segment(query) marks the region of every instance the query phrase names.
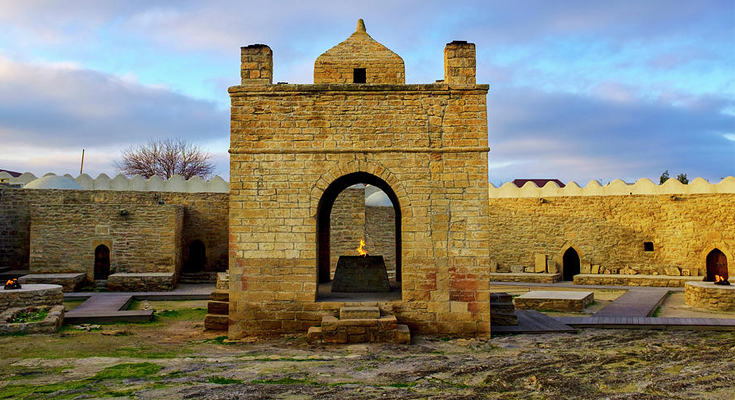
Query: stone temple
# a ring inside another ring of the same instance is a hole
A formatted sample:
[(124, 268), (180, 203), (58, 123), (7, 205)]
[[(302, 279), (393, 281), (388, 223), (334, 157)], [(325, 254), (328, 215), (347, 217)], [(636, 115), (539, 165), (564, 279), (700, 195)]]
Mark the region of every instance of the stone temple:
[[(720, 303), (709, 282), (735, 276), (735, 178), (729, 177), (716, 184), (698, 178), (686, 185), (672, 179), (659, 186), (644, 178), (633, 184), (616, 180), (604, 186), (594, 180), (586, 185), (526, 182), (521, 188), (508, 182), (497, 189), (488, 183), (487, 85), (476, 83), (475, 45), (455, 40), (444, 48), (444, 78), (430, 84), (406, 84), (403, 59), (372, 38), (361, 20), (353, 34), (317, 58), (314, 67), (314, 84), (273, 83), (273, 54), (269, 46), (258, 44), (241, 48), (241, 85), (231, 87), (230, 183), (216, 177), (213, 181), (132, 177), (53, 177), (13, 176), (0, 171), (0, 276), (21, 276), (21, 282), (62, 283), (66, 292), (94, 282), (121, 291), (169, 290), (195, 276), (218, 276), (219, 322), (231, 338), (306, 331), (327, 321), (331, 324), (345, 307), (378, 308), (382, 323), (406, 325), (412, 333), (480, 336), (490, 334), (490, 281), (549, 282), (564, 280), (582, 284), (681, 287), (691, 281), (704, 288), (691, 295), (696, 304)], [(346, 293), (333, 289), (335, 269), (341, 256), (355, 256), (359, 240), (364, 238), (370, 256), (381, 259), (381, 290)]]

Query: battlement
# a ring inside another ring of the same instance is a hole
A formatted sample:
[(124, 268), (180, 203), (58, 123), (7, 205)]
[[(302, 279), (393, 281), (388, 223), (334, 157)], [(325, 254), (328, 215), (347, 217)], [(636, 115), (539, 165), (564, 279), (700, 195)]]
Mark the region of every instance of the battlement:
[[(179, 175), (174, 175), (168, 180), (155, 176), (147, 179), (138, 175), (128, 178), (121, 174), (113, 178), (103, 173), (94, 178), (85, 173), (76, 177), (66, 174), (65, 176), (72, 179), (85, 190), (145, 191), (200, 193), (204, 192), (217, 193), (229, 193), (229, 183), (217, 175), (208, 181), (196, 176), (188, 180)], [(9, 184), (16, 184), (25, 185), (38, 179), (34, 174), (27, 172), (17, 177), (13, 177), (5, 172), (0, 172), (0, 179), (7, 179)], [(43, 176), (56, 176), (52, 172)]]
[(635, 195), (673, 195), (727, 193), (735, 193), (735, 177), (730, 176), (725, 178), (717, 184), (713, 184), (701, 178), (697, 178), (688, 184), (683, 184), (675, 179), (670, 179), (661, 185), (657, 185), (647, 178), (643, 178), (632, 184), (627, 183), (621, 180), (615, 180), (603, 186), (596, 180), (590, 181), (585, 187), (581, 187), (574, 181), (568, 183), (565, 187), (561, 188), (554, 182), (547, 183), (544, 187), (540, 188), (534, 183), (529, 181), (520, 188), (509, 181), (498, 188), (490, 184), (489, 193), (489, 198), (534, 198), (572, 196), (612, 196)]

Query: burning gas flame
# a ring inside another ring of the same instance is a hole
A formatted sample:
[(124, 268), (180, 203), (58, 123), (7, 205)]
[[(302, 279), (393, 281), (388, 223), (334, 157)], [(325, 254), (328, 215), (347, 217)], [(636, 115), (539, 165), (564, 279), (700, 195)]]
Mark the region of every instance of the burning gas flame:
[(358, 248), (357, 247), (357, 251), (360, 256), (367, 257), (368, 253), (365, 251), (364, 246), (365, 248), (365, 243), (363, 239), (360, 239), (360, 244)]
[(715, 276), (715, 283), (722, 282), (725, 280), (722, 276), (716, 275)]

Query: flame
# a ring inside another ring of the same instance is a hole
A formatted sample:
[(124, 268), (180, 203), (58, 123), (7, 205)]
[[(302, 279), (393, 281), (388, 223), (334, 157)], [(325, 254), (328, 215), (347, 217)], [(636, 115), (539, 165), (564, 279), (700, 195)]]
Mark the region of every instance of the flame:
[(365, 251), (364, 246), (365, 248), (365, 243), (363, 239), (360, 239), (360, 245), (357, 249), (357, 251), (360, 256), (367, 257), (368, 253)]
[(6, 283), (6, 285), (11, 285), (13, 284), (13, 280), (8, 280)]
[(715, 276), (715, 283), (721, 282), (725, 280), (722, 276), (716, 275)]

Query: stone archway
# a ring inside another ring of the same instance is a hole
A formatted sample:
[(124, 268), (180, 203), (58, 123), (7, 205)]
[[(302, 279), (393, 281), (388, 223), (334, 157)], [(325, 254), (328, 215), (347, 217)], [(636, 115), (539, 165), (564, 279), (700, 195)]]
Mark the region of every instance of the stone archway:
[(395, 215), (395, 249), (396, 281), (401, 282), (402, 262), (401, 251), (402, 247), (401, 224), (401, 208), (399, 199), (390, 185), (382, 179), (374, 175), (364, 172), (353, 172), (335, 179), (323, 192), (318, 204), (316, 217), (317, 227), (317, 270), (319, 284), (330, 282), (330, 220), (332, 208), (339, 194), (349, 187), (356, 184), (361, 183), (373, 185), (381, 189), (391, 201)]
[(110, 274), (110, 249), (106, 245), (102, 244), (95, 248), (94, 255), (95, 253), (94, 270), (94, 280), (107, 280)]
[(580, 259), (579, 255), (575, 249), (570, 246), (564, 253), (562, 259), (563, 260), (562, 264), (563, 278), (564, 281), (573, 281), (574, 275), (580, 274)]
[(706, 274), (705, 281), (711, 282), (715, 281), (715, 276), (720, 276), (721, 279), (728, 280), (729, 278), (727, 256), (720, 250), (716, 248), (708, 253), (706, 261)]

